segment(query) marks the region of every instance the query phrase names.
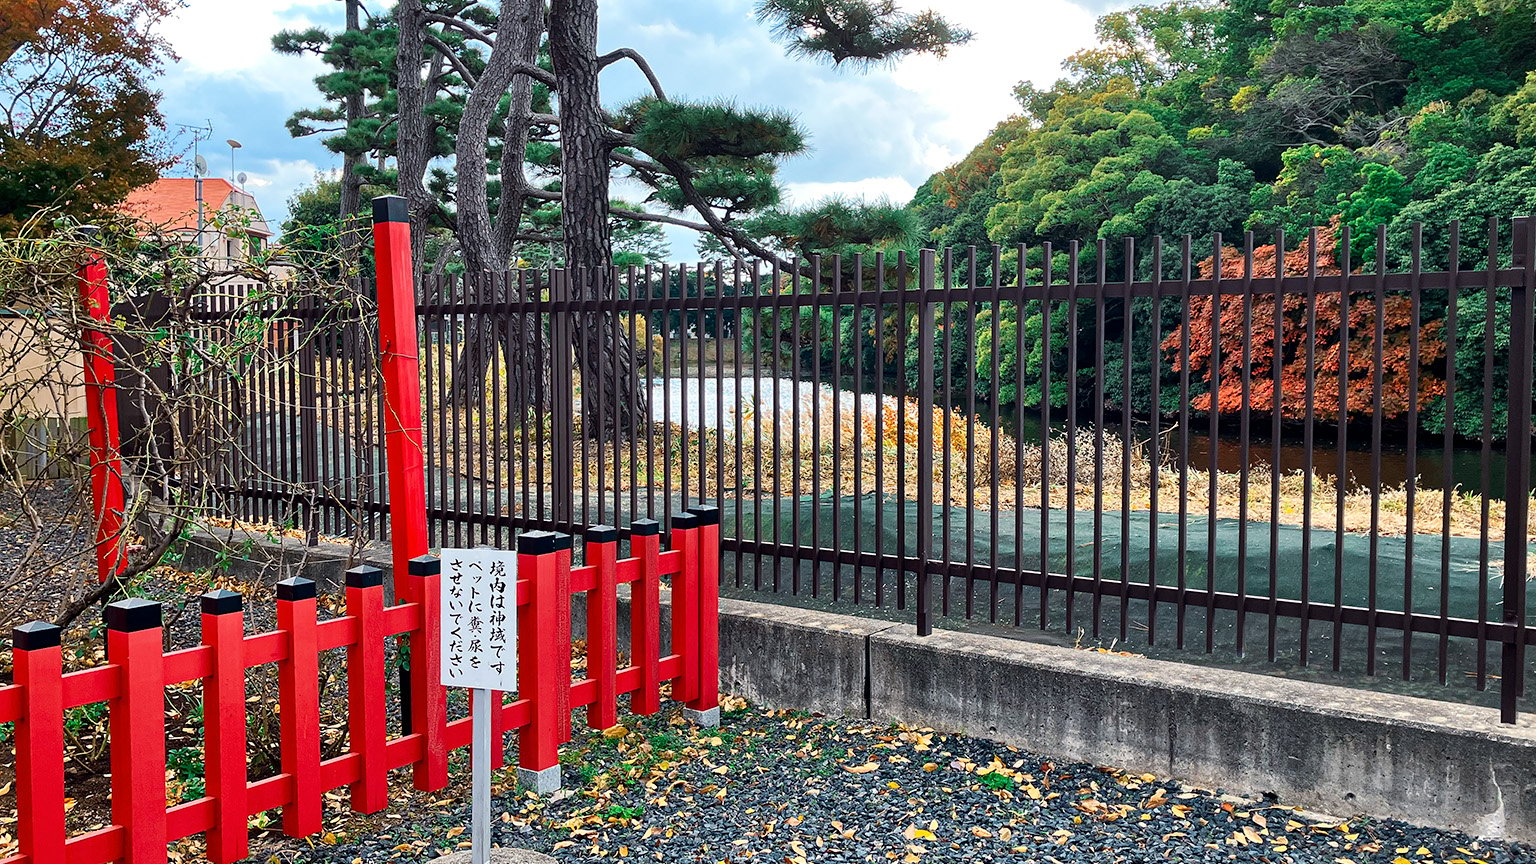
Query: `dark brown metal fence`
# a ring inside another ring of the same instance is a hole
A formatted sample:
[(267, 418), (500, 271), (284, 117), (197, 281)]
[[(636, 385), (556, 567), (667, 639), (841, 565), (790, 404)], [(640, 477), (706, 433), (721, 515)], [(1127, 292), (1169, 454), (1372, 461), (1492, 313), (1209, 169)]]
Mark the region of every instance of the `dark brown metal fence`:
[[(1454, 225), (1432, 238), (1351, 238), (1346, 230), (1258, 247), (1250, 235), (1231, 248), (1217, 238), (822, 258), (609, 271), (551, 270), (421, 278), (419, 308), (432, 544), (510, 543), (513, 532), (666, 517), (701, 500), (721, 507), (727, 589), (789, 602), (867, 607), (910, 620), (925, 634), (941, 619), (1029, 627), (1131, 651), (1194, 651), (1286, 669), (1369, 674), (1476, 694), (1496, 687), (1506, 720), (1513, 720), (1533, 637), (1525, 607), (1530, 535), (1533, 285), (1530, 225), (1491, 222), (1474, 238)], [(254, 502), (286, 502), (322, 531), (346, 525), (376, 536), (382, 499), (355, 481), (375, 476), (370, 386), (302, 355), (262, 393), (291, 392), (298, 408), (275, 426), (273, 458), (329, 441), (354, 443), (345, 473), (321, 458), (288, 492), (235, 482)], [(292, 478), (292, 464), (274, 460), (270, 474)]]

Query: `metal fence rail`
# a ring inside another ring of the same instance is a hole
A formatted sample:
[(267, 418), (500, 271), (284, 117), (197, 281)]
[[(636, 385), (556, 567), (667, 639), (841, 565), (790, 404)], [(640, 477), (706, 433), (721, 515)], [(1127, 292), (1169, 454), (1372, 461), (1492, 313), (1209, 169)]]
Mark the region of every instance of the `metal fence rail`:
[[(896, 609), (927, 633), (940, 618), (1001, 622), (1141, 646), (1261, 657), (1267, 662), (1489, 688), (1496, 681), (1505, 718), (1512, 721), (1532, 641), (1525, 590), (1530, 542), (1533, 263), (1528, 222), (1487, 224), (1485, 252), (1455, 224), (1428, 245), (1418, 231), (1404, 243), (1409, 266), (1394, 268), (1385, 231), (1363, 243), (1345, 230), (1257, 247), (1253, 238), (1110, 243), (703, 265), (422, 276), (418, 285), (429, 519), (433, 545), (508, 544), (514, 531), (669, 518), (699, 501), (720, 507), (727, 588), (799, 601)], [(377, 513), (386, 505), (337, 486), (314, 509)], [(374, 403), (360, 398), (335, 404), (334, 424)]]

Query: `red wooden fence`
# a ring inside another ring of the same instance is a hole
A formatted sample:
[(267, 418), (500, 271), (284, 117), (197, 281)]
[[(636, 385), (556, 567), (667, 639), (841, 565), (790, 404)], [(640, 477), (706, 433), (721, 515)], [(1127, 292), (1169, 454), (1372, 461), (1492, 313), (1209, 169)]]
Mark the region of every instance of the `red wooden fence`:
[[(436, 679), (436, 665), (423, 669), (422, 656), (437, 656), (439, 563), (435, 557), (415, 557), (395, 587), (403, 603), (385, 607), (382, 570), (364, 566), (347, 571), (345, 616), (319, 621), (314, 582), (294, 578), (278, 584), (277, 630), (245, 636), (241, 594), (217, 590), (202, 596), (202, 645), (165, 653), (159, 604), (137, 598), (107, 606), (107, 664), (63, 674), (59, 627), (36, 621), (13, 630), (14, 684), (0, 689), (0, 722), (14, 722), (19, 852), (0, 864), (164, 864), (167, 843), (205, 832), (210, 861), (223, 864), (247, 857), (249, 816), (280, 807), (284, 833), (300, 838), (321, 830), (324, 792), (348, 786), (353, 810), (373, 813), (388, 806), (388, 771), (412, 765), (416, 788), (437, 789), (447, 784), (446, 753), (470, 742), (471, 720), (416, 724), (412, 733), (390, 736), (386, 723), (385, 640), (404, 636), (411, 643), (414, 681)], [(497, 742), (517, 730), (519, 768), (540, 778), (558, 777), (558, 747), (571, 737), (571, 712), (585, 707), (587, 725), (604, 729), (616, 723), (618, 698), (629, 693), (631, 711), (644, 715), (659, 711), (661, 684), (671, 681), (673, 698), (706, 715), (718, 706), (717, 597), (718, 511), (702, 506), (674, 519), (669, 551), (660, 550), (660, 524), (646, 519), (630, 525), (630, 558), (618, 559), (619, 531), (603, 525), (587, 530), (584, 566), (572, 567), (571, 537), (551, 532), (525, 532), (518, 537), (519, 679), (523, 690), (510, 701), (498, 694), (493, 722)], [(67, 710), (105, 700), (110, 714), (112, 826), (69, 837), (65, 819), (64, 724)], [(204, 708), (205, 798), (167, 804), (165, 687), (200, 681)], [(245, 670), (275, 663), (280, 677), (280, 773), (252, 782), (247, 773)], [(320, 651), (346, 649), (348, 753), (328, 760), (321, 759)], [(572, 596), (585, 592), (589, 645), (586, 677), (574, 681), (570, 673)], [(617, 587), (631, 584), (631, 663), (618, 666)], [(673, 590), (672, 653), (661, 654), (659, 590), (665, 576)], [(445, 719), (440, 687), (430, 715)], [(441, 768), (423, 769), (436, 754)], [(413, 701), (429, 690), (413, 687)]]

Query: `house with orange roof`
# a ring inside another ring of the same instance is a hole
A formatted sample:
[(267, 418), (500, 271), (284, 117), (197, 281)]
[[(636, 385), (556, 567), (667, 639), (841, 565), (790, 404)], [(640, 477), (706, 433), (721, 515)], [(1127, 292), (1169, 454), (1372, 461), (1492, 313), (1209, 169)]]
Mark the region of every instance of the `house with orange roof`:
[(161, 178), (130, 193), (122, 207), (123, 212), (144, 222), (159, 234), (197, 245), (211, 266), (227, 266), (265, 248), (273, 235), (253, 195), (223, 179), (209, 178)]

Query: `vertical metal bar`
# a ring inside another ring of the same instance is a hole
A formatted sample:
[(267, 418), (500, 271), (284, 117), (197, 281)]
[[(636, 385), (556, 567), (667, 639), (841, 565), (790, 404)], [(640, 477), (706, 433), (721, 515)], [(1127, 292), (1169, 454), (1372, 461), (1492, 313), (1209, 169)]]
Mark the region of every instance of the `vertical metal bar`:
[[(991, 569), (988, 621), (996, 624), (999, 597), (998, 560), (999, 521), (1002, 502), (1000, 492), (1000, 453), (1003, 436), (1000, 420), (1000, 320), (1002, 316), (1002, 270), (1001, 247), (993, 245), (991, 263), (993, 298), (990, 325), (990, 375), (988, 404), (990, 408), (990, 445), (989, 466), (990, 486), (989, 565)], [(971, 366), (971, 390), (975, 392), (975, 362)], [(1015, 556), (1019, 552), (1017, 545), (1023, 538), (1015, 534)], [(1016, 578), (1014, 588), (1017, 597), (1019, 586)], [(1020, 430), (1015, 428), (1014, 438), (1018, 438)], [(1015, 509), (1017, 513), (1019, 503), (1015, 500)]]
[(572, 365), (574, 361), (572, 339), (572, 313), (569, 308), (557, 305), (571, 298), (569, 271), (551, 270), (549, 311), (551, 334), (551, 359), (550, 368), (551, 410), (549, 444), (552, 522), (569, 530), (574, 527), (574, 452), (572, 439), (574, 418)]
[(1305, 365), (1303, 451), (1303, 484), (1300, 593), (1302, 607), (1299, 637), (1299, 662), (1302, 667), (1308, 666), (1310, 652), (1312, 513), (1313, 504), (1315, 431), (1318, 420), (1316, 413), (1317, 312), (1318, 302), (1317, 291), (1318, 233), (1315, 227), (1308, 232), (1308, 254), (1305, 293)]
[(1180, 432), (1178, 545), (1177, 564), (1177, 584), (1180, 600), (1176, 610), (1177, 619), (1176, 646), (1182, 650), (1185, 644), (1188, 605), (1186, 592), (1188, 581), (1189, 476), (1191, 425), (1190, 394), (1191, 365), (1191, 310), (1192, 236), (1186, 233), (1181, 239), (1180, 334), (1180, 375), (1179, 428)]
[[(899, 373), (897, 380), (897, 456), (895, 466), (896, 480), (900, 493), (897, 497), (896, 529), (897, 539), (897, 553), (902, 563), (896, 572), (898, 579), (896, 605), (897, 610), (905, 610), (907, 605), (907, 578), (911, 556), (907, 549), (907, 531), (906, 436), (908, 403), (908, 388), (905, 358), (909, 326), (907, 311), (910, 300), (908, 293), (908, 262), (905, 252), (897, 251), (897, 339), (895, 355)], [(919, 476), (918, 484), (923, 483)]]
[[(662, 268), (662, 304), (660, 314), (649, 310), (646, 315), (646, 331), (648, 343), (644, 348), (647, 385), (650, 389), (648, 401), (653, 415), (645, 430), (646, 460), (646, 492), (647, 500), (646, 519), (655, 520), (657, 515), (655, 494), (657, 481), (655, 464), (656, 438), (656, 427), (671, 422), (665, 407), (658, 420), (655, 416), (654, 400), (657, 389), (655, 385), (656, 375), (652, 346), (658, 338), (665, 340), (666, 316), (664, 305), (665, 291), (665, 266)], [(643, 270), (644, 294), (648, 310), (657, 309), (648, 302), (657, 295), (653, 290), (653, 264), (647, 263)], [(664, 381), (661, 391), (666, 402), (666, 389)]]
[[(791, 457), (792, 527), (791, 536), (795, 550), (792, 556), (791, 586), (793, 594), (797, 596), (801, 593), (802, 505), (804, 497), (801, 493), (801, 421), (803, 360), (802, 355), (802, 312), (799, 267), (792, 275), (791, 318), (791, 330), (792, 360), (790, 373), (792, 377), (791, 428)], [(810, 267), (815, 268), (817, 258), (813, 256), (809, 259)]]
[[(451, 455), (448, 467), (449, 477), (448, 491), (453, 522), (454, 546), (464, 546), (465, 474), (463, 464), (464, 450), (462, 417), (466, 409), (464, 393), (467, 388), (459, 376), (467, 374), (461, 367), (454, 370), (449, 409)], [(461, 352), (460, 337), (470, 318), (467, 275), (465, 279), (456, 276), (449, 276), (451, 292), (459, 308), (451, 334), (450, 357), (459, 358)]]
[(472, 711), (472, 833), (472, 864), (489, 864), (491, 852), (491, 819), (490, 815), (491, 777), (491, 691), (483, 688), (474, 688), (470, 691), (473, 698)]
[[(1015, 555), (1014, 614), (1014, 626), (1022, 625), (1022, 607), (1024, 564), (1024, 502), (1025, 486), (1024, 463), (1024, 423), (1025, 317), (1027, 298), (1027, 248), (1021, 245), (1017, 249), (1016, 296), (1014, 314), (1015, 381), (1014, 402), (1015, 429), (1014, 524), (1016, 543)], [(1046, 590), (1046, 574), (1049, 570), (1042, 555), (1040, 589), (1043, 597)], [(1001, 378), (1000, 364), (994, 363), (995, 376)]]
[[(977, 282), (976, 247), (972, 245), (969, 249), (967, 292), (965, 305), (966, 339), (961, 348), (966, 369), (967, 431), (965, 443), (966, 461), (965, 489), (967, 506), (966, 517), (966, 618), (970, 618), (973, 613), (975, 548), (976, 434), (976, 365), (975, 346), (976, 314), (979, 304), (976, 298)], [(948, 376), (953, 377), (952, 366), (946, 364)], [(991, 579), (995, 584), (995, 569)], [(951, 421), (946, 417), (946, 425)]]
[[(1403, 613), (1411, 616), (1414, 609), (1414, 560), (1416, 528), (1417, 455), (1418, 441), (1421, 347), (1420, 343), (1422, 279), (1422, 224), (1415, 221), (1412, 229), (1411, 250), (1410, 314), (1407, 427), (1405, 498), (1406, 523), (1404, 557)], [(1407, 681), (1411, 678), (1414, 632), (1409, 619), (1405, 617), (1402, 629), (1402, 678)]]
[(1159, 235), (1153, 238), (1151, 285), (1152, 298), (1150, 320), (1151, 334), (1148, 341), (1150, 402), (1149, 414), (1148, 455), (1150, 482), (1148, 523), (1150, 528), (1148, 552), (1148, 575), (1147, 644), (1156, 645), (1158, 601), (1158, 561), (1160, 526), (1159, 504), (1161, 477), (1161, 430), (1163, 415), (1161, 399), (1161, 377), (1162, 342), (1161, 321), (1163, 302), (1163, 237)]
[[(735, 502), (735, 522), (734, 537), (739, 540), (744, 537), (744, 525), (742, 509), (745, 489), (745, 462), (743, 458), (744, 431), (743, 426), (742, 347), (741, 323), (743, 310), (742, 271), (741, 261), (733, 262), (732, 280), (734, 303), (732, 323), (733, 361), (733, 392), (734, 460), (736, 483), (734, 488)], [(744, 552), (738, 543), (736, 554), (734, 584), (739, 588), (743, 583)], [(757, 381), (754, 377), (754, 395)]]
[(1483, 338), (1482, 425), (1480, 463), (1480, 523), (1476, 671), (1476, 686), (1481, 691), (1487, 687), (1487, 670), (1490, 576), (1492, 461), (1492, 420), (1496, 347), (1494, 339), (1498, 282), (1498, 220), (1491, 217), (1487, 224), (1487, 267), (1486, 271)]
[(319, 436), (319, 399), (317, 384), (319, 358), (315, 342), (320, 337), (316, 319), (319, 311), (311, 295), (303, 301), (300, 310), (302, 317), (297, 329), (301, 340), (297, 359), (299, 380), (299, 428), (302, 481), (307, 492), (304, 529), (307, 545), (318, 546), (320, 526), (318, 509), (321, 492), (321, 444)]
[(695, 266), (695, 276), (697, 283), (697, 309), (696, 342), (697, 358), (695, 370), (695, 393), (699, 414), (697, 421), (698, 446), (697, 455), (698, 494), (695, 501), (701, 504), (708, 500), (707, 483), (708, 450), (704, 412), (706, 400), (706, 387), (704, 375), (705, 349), (707, 338), (706, 326), (708, 307), (705, 291), (705, 264), (701, 262)]
[[(1054, 359), (1051, 344), (1051, 334), (1054, 328), (1051, 291), (1054, 286), (1053, 259), (1053, 246), (1048, 240), (1042, 246), (1041, 341), (1042, 349), (1040, 401), (1041, 421), (1040, 448), (1040, 586), (1039, 609), (1041, 630), (1049, 628), (1050, 572), (1050, 528), (1051, 494), (1050, 471), (1051, 404), (1052, 395), (1051, 368)], [(1021, 306), (1018, 327), (1020, 334), (1025, 330), (1025, 311)], [(1018, 362), (1021, 378), (1025, 365), (1025, 355), (1021, 349)], [(1026, 266), (1021, 260), (1020, 270)]]
[[(754, 530), (752, 538), (760, 543), (763, 538), (762, 518), (763, 468), (762, 415), (764, 404), (762, 397), (762, 371), (761, 362), (767, 330), (764, 325), (764, 319), (767, 309), (760, 304), (755, 306), (752, 320), (754, 324), (752, 394), (754, 409), (752, 413), (754, 455), (753, 474), (754, 507), (753, 520)], [(759, 592), (762, 588), (762, 567), (763, 555), (760, 550), (754, 557), (753, 588)], [(761, 285), (760, 261), (752, 261), (751, 278), (754, 297), (760, 295)]]
[(1523, 280), (1511, 286), (1510, 327), (1509, 436), (1507, 440), (1506, 507), (1505, 517), (1503, 622), (1507, 628), (1502, 644), (1500, 695), (1502, 723), (1516, 723), (1517, 702), (1523, 688), (1525, 674), (1526, 588), (1528, 576), (1528, 505), (1531, 489), (1531, 455), (1533, 328), (1531, 294), (1536, 286), (1536, 220), (1528, 218), (1512, 221), (1512, 246), (1523, 251)]
[(1217, 564), (1217, 545), (1219, 472), (1218, 454), (1220, 435), (1220, 408), (1219, 399), (1221, 380), (1221, 284), (1223, 273), (1223, 248), (1221, 232), (1216, 232), (1213, 236), (1213, 266), (1211, 296), (1211, 342), (1209, 386), (1210, 408), (1208, 413), (1209, 425), (1208, 529), (1206, 570), (1205, 651), (1211, 654), (1214, 650), (1215, 610), (1215, 572)]
[(1340, 228), (1336, 242), (1336, 255), (1339, 261), (1340, 281), (1338, 352), (1337, 435), (1336, 507), (1332, 645), (1332, 665), (1334, 672), (1341, 669), (1342, 618), (1344, 583), (1343, 575), (1345, 531), (1345, 513), (1348, 477), (1347, 460), (1349, 407), (1348, 402), (1348, 386), (1350, 367), (1349, 335), (1351, 259), (1350, 229), (1347, 224)]
[(918, 342), (917, 475), (916, 528), (917, 604), (917, 629), (920, 636), (928, 635), (932, 632), (929, 561), (932, 556), (933, 506), (933, 475), (934, 352), (934, 309), (930, 301), (934, 285), (934, 250), (924, 249), (920, 254), (916, 337)]
[(604, 489), (608, 459), (608, 427), (617, 427), (618, 404), (609, 405), (608, 393), (612, 382), (610, 364), (603, 359), (605, 354), (616, 354), (617, 345), (611, 353), (604, 344), (608, 317), (602, 305), (606, 298), (596, 289), (605, 269), (599, 264), (590, 269), (583, 268), (583, 297), (598, 302), (598, 310), (583, 315), (583, 354), (589, 353), (584, 346), (596, 343), (597, 355), (591, 369), (583, 367), (582, 401), (584, 420), (590, 407), (596, 421), (590, 429), (583, 422), (583, 494), (584, 528), (594, 524), (587, 515), (586, 486), (589, 467), (586, 461), (586, 441), (592, 441), (592, 475), (596, 525), (621, 522), (616, 512), (610, 521), (607, 511), (607, 497)]
[[(850, 354), (853, 364), (853, 399), (852, 452), (856, 457), (851, 465), (853, 506), (855, 515), (853, 521), (853, 550), (860, 555), (863, 551), (862, 484), (865, 463), (862, 436), (864, 410), (863, 387), (863, 361), (862, 333), (864, 328), (862, 304), (864, 285), (864, 253), (855, 253), (853, 260), (854, 278), (850, 328), (851, 345)], [(853, 570), (853, 602), (857, 604), (863, 601), (863, 567), (860, 559), (856, 557)], [(871, 454), (877, 462), (883, 458), (879, 446), (879, 432), (883, 411), (877, 402), (874, 412), (874, 428), (877, 438)]]
[[(873, 545), (877, 553), (882, 553), (884, 548), (884, 499), (887, 489), (885, 481), (885, 421), (884, 380), (885, 332), (884, 319), (885, 305), (882, 299), (886, 275), (885, 252), (875, 252), (875, 295), (872, 307), (874, 321), (872, 354), (873, 358), (874, 397), (876, 406), (876, 417), (872, 433), (876, 439), (870, 444), (876, 455), (874, 470), (875, 515)], [(884, 566), (878, 559), (875, 568), (875, 604), (878, 609), (884, 607)], [(898, 470), (898, 484), (902, 483)], [(898, 426), (898, 442), (900, 437)]]
[(1267, 628), (1267, 657), (1272, 662), (1276, 659), (1278, 630), (1278, 589), (1280, 503), (1281, 445), (1283, 408), (1285, 396), (1283, 390), (1285, 307), (1286, 236), (1283, 230), (1277, 231), (1275, 256), (1276, 260), (1276, 278), (1273, 296), (1271, 361), (1270, 428), (1270, 538), (1268, 562), (1269, 588), (1269, 604)]
[(1368, 569), (1368, 614), (1366, 672), (1370, 676), (1376, 672), (1379, 604), (1379, 564), (1378, 560), (1381, 500), (1381, 457), (1383, 442), (1383, 413), (1385, 317), (1386, 224), (1378, 227), (1375, 244), (1376, 257), (1374, 279), (1374, 337), (1371, 405), (1372, 423), (1370, 483), (1371, 507), (1370, 554)]
[[(1253, 231), (1247, 231), (1244, 238), (1243, 273), (1240, 288), (1242, 342), (1240, 368), (1239, 445), (1239, 502), (1237, 557), (1237, 589), (1238, 601), (1235, 616), (1234, 646), (1238, 657), (1246, 654), (1246, 602), (1248, 598), (1248, 545), (1250, 500), (1251, 418), (1253, 347), (1253, 307), (1256, 299), (1253, 290), (1255, 239)], [(1281, 252), (1276, 250), (1277, 273), (1284, 267)], [(1213, 490), (1219, 488), (1213, 462)], [(1222, 338), (1219, 329), (1213, 336), (1213, 341)], [(1213, 435), (1213, 453), (1217, 441)], [(1220, 400), (1213, 397), (1213, 406)], [(1216, 515), (1213, 502), (1213, 522)]]
[(1094, 360), (1092, 396), (1094, 453), (1093, 462), (1093, 494), (1094, 498), (1092, 552), (1093, 593), (1091, 598), (1092, 620), (1092, 634), (1096, 638), (1100, 637), (1103, 597), (1104, 494), (1105, 476), (1105, 425), (1104, 404), (1106, 399), (1105, 354), (1107, 305), (1106, 290), (1107, 266), (1107, 242), (1101, 237), (1095, 244), (1095, 280), (1093, 300), (1094, 334), (1093, 344)]
[[(664, 439), (672, 439), (669, 426), (673, 423), (671, 391), (670, 361), (672, 350), (671, 325), (671, 289), (670, 266), (664, 263), (661, 267), (661, 325), (662, 349), (661, 366), (663, 403), (662, 422), (668, 425), (663, 429)], [(670, 533), (673, 512), (672, 497), (673, 448), (670, 440), (663, 440), (661, 446), (663, 450), (662, 493), (662, 523)], [(680, 299), (686, 295), (686, 270), (680, 263), (676, 268)], [(686, 437), (686, 423), (677, 437), (680, 454)], [(683, 320), (684, 314), (680, 306), (678, 316), (679, 323)]]
[(1066, 472), (1066, 515), (1065, 536), (1067, 589), (1065, 627), (1070, 634), (1074, 629), (1076, 560), (1076, 483), (1077, 461), (1078, 342), (1079, 308), (1078, 295), (1080, 262), (1078, 241), (1073, 240), (1069, 248), (1069, 260), (1067, 318), (1066, 421), (1067, 425)]
[[(952, 426), (953, 411), (952, 372), (953, 295), (954, 281), (952, 248), (947, 247), (943, 250), (942, 269), (943, 314), (942, 369), (929, 374), (942, 376), (944, 405), (940, 433), (941, 462), (940, 557), (946, 564), (952, 560), (950, 545), (951, 528)], [(941, 581), (940, 590), (942, 615), (950, 615), (950, 580), (946, 575)], [(919, 423), (932, 422), (932, 413), (919, 410)], [(925, 333), (937, 332), (929, 329), (920, 329), (918, 335), (920, 340)], [(920, 524), (919, 531), (932, 530)], [(968, 590), (971, 582), (966, 579)]]
[[(1120, 554), (1119, 638), (1123, 643), (1128, 639), (1129, 623), (1129, 599), (1131, 479), (1132, 429), (1133, 410), (1131, 392), (1131, 372), (1133, 353), (1133, 308), (1132, 287), (1135, 281), (1135, 246), (1133, 238), (1125, 238), (1123, 248), (1124, 293), (1122, 317), (1122, 367), (1121, 418), (1122, 434), (1119, 544)], [(1157, 526), (1151, 524), (1153, 532)]]
[[(772, 419), (772, 447), (773, 503), (772, 540), (774, 546), (773, 567), (773, 589), (776, 594), (781, 591), (782, 579), (782, 562), (779, 547), (781, 536), (782, 512), (782, 465), (781, 448), (783, 435), (781, 422), (782, 406), (780, 391), (782, 378), (780, 355), (781, 336), (783, 327), (783, 294), (780, 284), (782, 276), (779, 264), (776, 259), (772, 266), (772, 324), (770, 329), (772, 345), (773, 400), (771, 409)], [(794, 280), (799, 261), (794, 261), (791, 267), (789, 278)]]
[[(841, 454), (842, 434), (842, 359), (845, 355), (842, 346), (842, 310), (843, 260), (841, 254), (833, 255), (831, 314), (831, 382), (830, 403), (833, 411), (832, 416), (831, 472), (832, 478), (831, 501), (832, 506), (831, 535), (832, 550), (842, 552), (841, 518), (842, 466)], [(833, 562), (833, 601), (842, 600), (842, 563), (839, 556)], [(858, 419), (857, 404), (853, 418)]]
[(1457, 380), (1459, 291), (1458, 286), (1460, 263), (1460, 221), (1456, 219), (1450, 223), (1447, 268), (1447, 316), (1443, 331), (1446, 348), (1446, 361), (1442, 453), (1442, 513), (1440, 537), (1441, 556), (1438, 664), (1438, 680), (1443, 686), (1446, 682), (1449, 658), (1449, 620), (1451, 512), (1455, 488), (1454, 453), (1456, 434), (1456, 390)]
[[(807, 406), (811, 413), (811, 457), (810, 534), (811, 549), (820, 550), (820, 503), (822, 494), (821, 479), (821, 396), (820, 373), (821, 364), (820, 349), (820, 309), (818, 303), (822, 285), (822, 258), (814, 254), (811, 258), (812, 278), (810, 287), (809, 310), (810, 331), (811, 396)], [(811, 563), (812, 598), (820, 598), (821, 562), (812, 556)]]

